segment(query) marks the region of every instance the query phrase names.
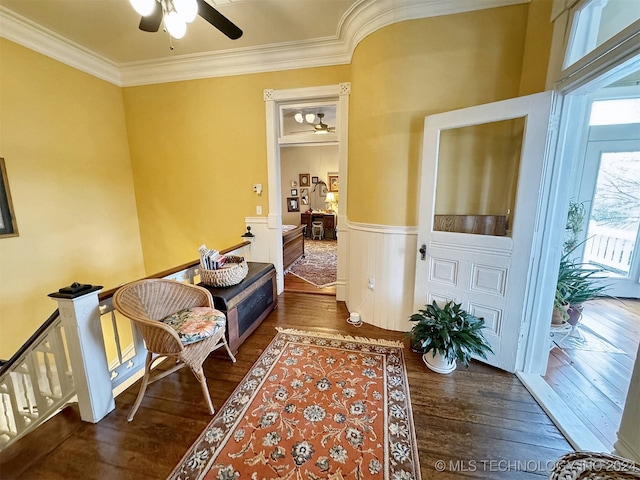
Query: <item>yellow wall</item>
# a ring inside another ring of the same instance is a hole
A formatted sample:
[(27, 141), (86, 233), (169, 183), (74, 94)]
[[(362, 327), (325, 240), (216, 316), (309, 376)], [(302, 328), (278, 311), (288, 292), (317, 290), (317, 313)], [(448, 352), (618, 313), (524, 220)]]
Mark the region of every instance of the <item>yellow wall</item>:
[[(197, 248), (204, 243), (211, 248), (223, 248), (239, 243), (245, 230), (244, 217), (255, 216), (255, 205), (261, 205), (265, 215), (268, 210), (268, 188), (266, 152), (266, 120), (263, 90), (293, 88), (335, 84), (349, 80), (349, 66), (330, 67), (189, 81), (128, 88), (124, 90), (125, 106), (146, 271), (156, 272), (197, 258)], [(252, 190), (253, 183), (262, 183), (265, 189), (259, 198)]]
[[(548, 19), (549, 0), (535, 0), (530, 4), (406, 22), (386, 27), (364, 39), (355, 51), (351, 65), (207, 79), (121, 89), (7, 41), (0, 39), (0, 155), (6, 159), (20, 236), (0, 240), (0, 357), (8, 357), (56, 306), (45, 294), (76, 280), (109, 287), (195, 259), (197, 246), (226, 247), (239, 242), (244, 229), (244, 217), (255, 215), (256, 204), (268, 209), (264, 90), (316, 86), (351, 81), (349, 126), (349, 220), (386, 225), (416, 225), (416, 204), (424, 115), (509, 98), (543, 89), (551, 32)], [(252, 183), (263, 183), (265, 190), (260, 198), (251, 190)]]
[(525, 46), (522, 71), (519, 92), (520, 96), (541, 92), (545, 87), (553, 33), (553, 25), (550, 20), (553, 0), (531, 0), (528, 7), (528, 13)]
[(49, 315), (57, 305), (45, 295), (75, 281), (104, 285), (109, 288), (144, 275), (140, 242), (122, 100), (122, 89), (0, 38), (0, 155), (5, 159), (19, 232), (18, 237), (0, 239), (0, 358), (8, 358)]
[[(424, 120), (426, 115), (518, 96), (528, 10), (527, 4), (462, 14), (416, 20), (395, 24), (375, 32), (358, 45), (352, 63), (352, 88), (349, 125), (349, 219), (358, 222), (389, 225), (416, 225), (419, 168)], [(372, 196), (371, 191), (385, 194)]]

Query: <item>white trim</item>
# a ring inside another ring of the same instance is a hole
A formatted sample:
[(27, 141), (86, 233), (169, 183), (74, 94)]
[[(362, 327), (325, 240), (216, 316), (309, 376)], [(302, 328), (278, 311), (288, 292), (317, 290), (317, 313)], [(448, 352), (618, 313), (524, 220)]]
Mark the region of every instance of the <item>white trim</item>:
[(625, 63), (640, 53), (640, 20), (638, 20), (562, 71), (556, 83), (556, 89), (563, 93), (578, 89), (588, 83), (592, 79), (602, 75), (604, 80), (615, 73), (617, 66)]
[(393, 234), (404, 235), (412, 235), (417, 236), (418, 232), (418, 226), (393, 226), (374, 224), (370, 224), (347, 221), (347, 225), (351, 230), (360, 231), (365, 231), (373, 233)]
[(116, 85), (121, 86), (120, 72), (117, 64), (88, 50), (45, 28), (40, 26), (0, 5), (0, 36), (73, 67)]
[(567, 405), (543, 379), (540, 375), (521, 372), (515, 373), (534, 398), (540, 405), (575, 450), (580, 451), (606, 452), (609, 450), (584, 424), (571, 410), (575, 407)]
[[(277, 271), (277, 294), (284, 292), (284, 279), (282, 249), (282, 222), (280, 148), (286, 146), (279, 143), (279, 106), (284, 103), (291, 102), (303, 103), (317, 101), (318, 99), (329, 100), (337, 105), (337, 116), (336, 133), (338, 140), (338, 170), (341, 177), (341, 185), (338, 206), (338, 232), (342, 231), (341, 223), (346, 221), (347, 210), (346, 203), (348, 184), (346, 174), (348, 167), (347, 157), (348, 151), (348, 106), (350, 91), (350, 82), (345, 82), (340, 84), (283, 90), (265, 89), (263, 93), (266, 113), (266, 138), (269, 196), (269, 240), (270, 258)], [(338, 240), (338, 267), (336, 296), (337, 300), (345, 300), (348, 282), (346, 264), (349, 250), (345, 250), (345, 243), (339, 235)]]
[(362, 0), (345, 13), (338, 26), (336, 35), (317, 39), (234, 49), (205, 54), (182, 55), (167, 59), (116, 64), (0, 6), (0, 35), (19, 44), (119, 86), (131, 86), (274, 71), (345, 64), (350, 63), (355, 47), (367, 36), (383, 27), (402, 21), (528, 3), (528, 0)]

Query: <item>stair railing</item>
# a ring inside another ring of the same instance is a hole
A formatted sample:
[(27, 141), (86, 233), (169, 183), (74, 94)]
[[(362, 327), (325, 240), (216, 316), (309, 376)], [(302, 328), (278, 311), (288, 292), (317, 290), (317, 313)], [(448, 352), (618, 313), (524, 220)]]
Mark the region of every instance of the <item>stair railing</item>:
[[(96, 423), (114, 408), (114, 398), (143, 374), (146, 355), (143, 339), (129, 320), (118, 315), (112, 304), (112, 298), (118, 287), (99, 293), (98, 287), (88, 294), (65, 300), (11, 358), (0, 367), (0, 450), (2, 450), (61, 410), (68, 402), (78, 401), (82, 420)], [(145, 278), (166, 278), (193, 284), (199, 282), (199, 261), (196, 260)], [(222, 251), (250, 259), (251, 242), (246, 241)], [(106, 344), (110, 346), (109, 350), (114, 358), (107, 358)], [(80, 309), (74, 310), (80, 301)]]

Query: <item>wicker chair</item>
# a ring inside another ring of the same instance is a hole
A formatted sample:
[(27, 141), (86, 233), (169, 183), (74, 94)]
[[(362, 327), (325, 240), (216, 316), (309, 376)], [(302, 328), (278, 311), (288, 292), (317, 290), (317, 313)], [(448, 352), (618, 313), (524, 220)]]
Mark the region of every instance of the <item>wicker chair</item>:
[[(172, 373), (185, 366), (189, 367), (200, 383), (209, 411), (213, 416), (214, 410), (202, 366), (205, 360), (212, 351), (224, 346), (233, 362), (237, 361), (230, 350), (225, 337), (226, 325), (220, 325), (211, 336), (189, 343), (182, 339), (176, 329), (163, 321), (178, 312), (196, 307), (214, 307), (213, 299), (209, 291), (201, 287), (163, 279), (147, 279), (133, 282), (120, 288), (113, 296), (113, 303), (116, 310), (133, 321), (143, 338), (148, 350), (145, 367), (145, 371), (139, 393), (128, 417), (128, 421), (132, 421), (135, 414), (141, 403), (148, 385)], [(175, 358), (177, 364), (169, 369), (152, 375), (152, 366), (157, 359)], [(224, 317), (224, 313), (213, 310), (214, 314)]]
[(579, 451), (566, 454), (556, 461), (553, 468), (548, 477), (549, 480), (636, 480), (640, 479), (640, 465), (631, 460), (610, 454), (584, 451)]

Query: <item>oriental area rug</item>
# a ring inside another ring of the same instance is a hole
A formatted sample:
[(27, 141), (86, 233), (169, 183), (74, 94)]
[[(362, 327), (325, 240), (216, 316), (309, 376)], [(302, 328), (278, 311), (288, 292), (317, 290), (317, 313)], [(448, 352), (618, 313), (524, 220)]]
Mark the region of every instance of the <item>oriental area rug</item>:
[(173, 480), (211, 479), (230, 480), (239, 479), (344, 480), (359, 479), (420, 480), (420, 472), (402, 342), (284, 329), (278, 329), (276, 336), (169, 477)]
[(289, 268), (288, 272), (318, 287), (322, 288), (335, 285), (337, 276), (337, 241), (333, 240), (317, 240), (305, 239), (304, 244), (305, 255), (298, 260)]

